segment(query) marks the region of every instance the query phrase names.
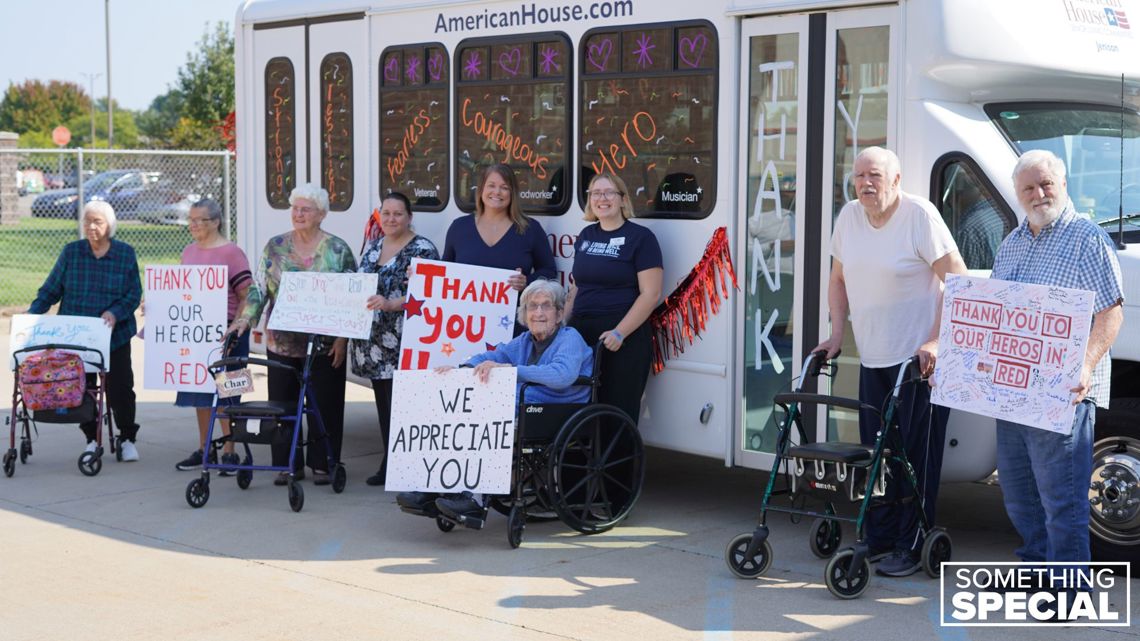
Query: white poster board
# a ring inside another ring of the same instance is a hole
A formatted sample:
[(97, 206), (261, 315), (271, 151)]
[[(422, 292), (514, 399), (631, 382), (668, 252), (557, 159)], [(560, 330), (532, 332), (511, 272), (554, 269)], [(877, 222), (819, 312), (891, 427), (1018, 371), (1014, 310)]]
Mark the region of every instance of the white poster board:
[(458, 366), (472, 356), (486, 351), (513, 338), (518, 292), (507, 284), (513, 271), (486, 267), (421, 259), (412, 260), (401, 342), (401, 356), (398, 369), (427, 369), (445, 365)]
[(362, 339), (369, 339), (374, 313), (367, 309), (367, 299), (377, 291), (378, 274), (307, 272), (283, 272), (281, 281), (267, 327), (274, 330)]
[[(103, 371), (110, 371), (109, 347), (112, 330), (101, 318), (78, 316), (56, 315), (17, 314), (12, 317), (9, 344), (9, 366), (14, 370), (16, 366), (14, 352), (29, 347), (48, 344), (70, 344), (97, 350), (102, 356)], [(89, 352), (80, 354), (88, 364), (87, 371), (93, 372), (98, 370), (89, 364), (99, 359), (94, 354)]]
[(211, 393), (215, 392), (215, 384), (208, 370), (209, 363), (222, 357), (221, 346), (227, 326), (228, 284), (228, 268), (224, 265), (147, 265), (144, 272), (146, 321), (144, 335), (144, 387), (148, 389)]
[(1078, 385), (1093, 314), (1093, 292), (950, 274), (946, 281), (932, 403), (1056, 432), (1069, 433), (1075, 413), (1070, 388)]
[(394, 373), (390, 441), (387, 445), (388, 458), (385, 491), (473, 492), (478, 493), (503, 494), (509, 493), (515, 428), (516, 368), (492, 368), (489, 383), (479, 383), (472, 368), (453, 369), (441, 374), (430, 370), (398, 370)]

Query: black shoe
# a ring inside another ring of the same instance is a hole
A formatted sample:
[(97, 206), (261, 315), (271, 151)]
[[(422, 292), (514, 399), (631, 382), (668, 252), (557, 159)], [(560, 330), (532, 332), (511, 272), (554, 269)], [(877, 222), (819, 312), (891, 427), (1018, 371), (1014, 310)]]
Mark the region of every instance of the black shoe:
[(313, 481), (314, 485), (321, 486), (330, 485), (331, 480), (329, 472), (325, 470), (313, 470)]
[[(280, 472), (274, 480), (274, 486), (284, 486), (288, 484), (289, 478), (288, 472)], [(303, 470), (294, 473), (294, 479), (299, 482), (305, 478), (305, 474)]]
[(386, 473), (383, 469), (365, 479), (365, 483), (369, 486), (384, 486), (386, 482)]
[[(200, 449), (195, 451), (184, 460), (176, 464), (176, 469), (180, 471), (191, 471), (202, 467), (203, 461), (203, 451)], [(210, 451), (210, 464), (216, 464), (217, 462), (215, 451)]]
[[(241, 464), (241, 458), (235, 453), (223, 453), (221, 456), (221, 465), (226, 466), (236, 466)], [(236, 471), (232, 469), (222, 469), (219, 473), (220, 476), (227, 477), (236, 473)]]
[(473, 498), (471, 494), (466, 493), (436, 499), (435, 505), (441, 513), (453, 519), (459, 520), (474, 517), (482, 518), (484, 508)]
[(876, 573), (882, 576), (893, 577), (904, 577), (915, 573), (921, 568), (921, 564), (917, 554), (907, 550), (895, 550), (890, 556), (881, 561), (876, 569)]
[(423, 511), (434, 506), (435, 501), (440, 495), (436, 493), (417, 492), (402, 492), (397, 495), (397, 504), (402, 508), (406, 508)]

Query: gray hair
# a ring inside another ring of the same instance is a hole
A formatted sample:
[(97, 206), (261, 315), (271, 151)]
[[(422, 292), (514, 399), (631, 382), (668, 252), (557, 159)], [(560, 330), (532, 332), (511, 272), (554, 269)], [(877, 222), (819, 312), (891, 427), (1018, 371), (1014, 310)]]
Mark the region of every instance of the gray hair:
[(1026, 152), (1020, 156), (1012, 172), (1013, 181), (1015, 185), (1021, 173), (1033, 167), (1044, 166), (1057, 180), (1063, 180), (1066, 175), (1065, 163), (1057, 156), (1049, 151), (1041, 149), (1035, 149)]
[[(564, 310), (566, 301), (566, 290), (555, 281), (543, 279), (537, 279), (526, 287), (521, 294), (519, 300), (518, 319), (521, 324), (526, 325), (526, 305), (534, 296), (547, 295), (555, 305), (556, 310)], [(565, 318), (559, 324), (564, 324)]]
[(92, 200), (85, 204), (83, 210), (83, 216), (89, 213), (102, 216), (106, 219), (109, 229), (109, 237), (114, 237), (117, 230), (117, 218), (113, 208), (108, 202), (101, 200)]
[(888, 179), (901, 175), (901, 165), (898, 156), (892, 151), (883, 147), (873, 146), (864, 149), (857, 155), (854, 162), (858, 162), (860, 159), (865, 158), (882, 161), (888, 174)]
[(203, 198), (191, 204), (191, 208), (196, 208), (204, 210), (209, 220), (214, 221), (221, 221), (223, 214), (223, 210), (221, 206), (216, 200), (209, 198)]
[(296, 199), (300, 198), (309, 200), (315, 203), (318, 209), (327, 214), (329, 207), (329, 196), (327, 190), (310, 183), (299, 185), (291, 191), (289, 198), (289, 204), (293, 205)]

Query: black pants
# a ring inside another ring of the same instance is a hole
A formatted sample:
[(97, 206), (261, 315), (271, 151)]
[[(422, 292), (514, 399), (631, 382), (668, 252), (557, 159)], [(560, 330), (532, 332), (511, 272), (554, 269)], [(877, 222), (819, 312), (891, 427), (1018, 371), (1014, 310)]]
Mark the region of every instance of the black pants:
[[(930, 389), (925, 381), (903, 384), (894, 415), (908, 460), (915, 471), (919, 488), (923, 491), (925, 516), (930, 525), (934, 522), (949, 409), (930, 404)], [(918, 532), (917, 501), (910, 501), (903, 504), (877, 507), (868, 512), (866, 524), (866, 540), (872, 550), (898, 549), (915, 551), (921, 549), (922, 539)], [(885, 408), (886, 399), (892, 394), (898, 374), (899, 366), (882, 368), (860, 367), (860, 401), (878, 408)], [(913, 492), (899, 464), (891, 464), (884, 499), (892, 501), (912, 496)], [(873, 444), (881, 425), (881, 417), (864, 410), (860, 415), (860, 436), (863, 444)]]
[[(121, 440), (135, 441), (139, 426), (135, 421), (136, 415), (136, 396), (133, 389), (134, 381), (130, 342), (110, 352), (109, 359), (109, 370), (106, 375), (105, 401), (107, 406), (113, 414), (114, 424), (118, 427)], [(80, 424), (80, 428), (89, 442), (95, 440), (100, 424), (97, 420)], [(88, 385), (96, 384), (89, 376)]]
[[(643, 323), (638, 329), (626, 337), (618, 351), (614, 352), (602, 347), (601, 370), (601, 384), (599, 395), (599, 402), (613, 405), (626, 412), (636, 425), (639, 421), (642, 399), (650, 371), (652, 359), (652, 341), (648, 323)], [(592, 346), (596, 344), (601, 333), (615, 328), (626, 314), (620, 313), (593, 316), (575, 314), (571, 319), (569, 325), (578, 331), (587, 344)]]
[[(343, 426), (345, 398), (346, 367), (343, 363), (337, 368), (332, 367), (330, 354), (316, 354), (313, 359), (309, 380), (310, 392), (315, 396), (320, 415), (331, 446), (333, 460), (340, 462), (343, 437)], [(295, 404), (300, 394), (300, 384), (292, 372), (272, 367), (268, 369), (268, 400)], [(310, 419), (306, 418), (308, 438), (314, 441), (310, 446), (309, 465), (314, 470), (328, 471), (328, 451), (325, 440), (319, 439)], [(289, 461), (289, 443), (275, 443), (272, 447), (272, 464), (276, 467), (286, 467)], [(290, 357), (268, 352), (268, 359), (290, 365), (300, 372), (304, 365), (304, 357)], [(304, 439), (300, 436), (293, 469), (300, 470), (305, 466), (305, 455), (301, 443)]]
[(387, 453), (390, 443), (390, 435), (393, 383), (392, 377), (387, 379), (371, 379), (380, 429), (385, 451), (378, 473), (381, 477), (386, 477), (387, 462)]

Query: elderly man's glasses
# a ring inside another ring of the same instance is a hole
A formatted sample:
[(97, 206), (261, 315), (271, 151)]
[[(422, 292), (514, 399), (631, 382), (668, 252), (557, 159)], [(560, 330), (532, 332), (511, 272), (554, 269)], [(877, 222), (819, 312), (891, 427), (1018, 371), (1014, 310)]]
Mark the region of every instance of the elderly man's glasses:
[(541, 302), (531, 302), (526, 304), (525, 307), (527, 311), (537, 311), (550, 312), (556, 309), (555, 305), (549, 301), (545, 301)]
[(594, 190), (589, 192), (588, 191), (589, 196), (594, 199), (604, 199), (611, 200), (624, 195), (620, 192), (615, 190)]

